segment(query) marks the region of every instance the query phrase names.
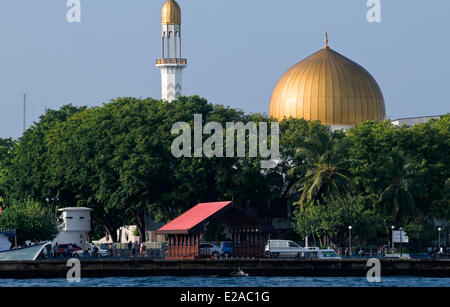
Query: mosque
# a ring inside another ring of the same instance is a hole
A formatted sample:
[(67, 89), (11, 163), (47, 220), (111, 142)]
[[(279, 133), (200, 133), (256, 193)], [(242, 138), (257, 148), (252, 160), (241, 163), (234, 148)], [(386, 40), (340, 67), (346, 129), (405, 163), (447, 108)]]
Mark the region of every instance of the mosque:
[[(334, 129), (347, 129), (356, 124), (370, 120), (383, 121), (386, 117), (386, 111), (384, 98), (381, 90), (376, 81), (368, 71), (361, 66), (330, 48), (328, 44), (328, 35), (326, 34), (325, 45), (322, 49), (291, 67), (279, 80), (274, 89), (270, 100), (269, 115), (280, 120), (291, 117), (313, 121), (317, 120), (324, 124), (329, 125)], [(162, 9), (162, 42), (161, 57), (156, 63), (161, 72), (162, 98), (170, 102), (176, 99), (182, 92), (182, 71), (187, 65), (187, 60), (181, 57), (181, 8), (175, 0), (167, 0)], [(418, 123), (428, 121), (431, 117), (395, 120), (394, 124)]]

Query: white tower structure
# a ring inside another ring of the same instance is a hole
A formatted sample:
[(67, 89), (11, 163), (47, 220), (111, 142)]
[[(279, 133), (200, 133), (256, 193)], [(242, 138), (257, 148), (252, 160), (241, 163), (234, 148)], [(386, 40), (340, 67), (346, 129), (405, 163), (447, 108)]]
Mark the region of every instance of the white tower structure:
[(71, 207), (69, 208), (65, 208), (57, 210), (61, 213), (60, 218), (62, 219), (62, 223), (59, 227), (60, 232), (57, 236), (53, 241), (53, 243), (64, 244), (76, 244), (84, 249), (86, 246), (86, 241), (88, 234), (91, 230), (91, 213), (92, 209), (88, 208), (80, 207)]
[(162, 39), (161, 58), (156, 61), (156, 66), (160, 69), (161, 75), (162, 99), (171, 102), (181, 95), (182, 91), (182, 71), (187, 65), (187, 60), (181, 57), (181, 10), (178, 4), (175, 0), (167, 0), (162, 9)]

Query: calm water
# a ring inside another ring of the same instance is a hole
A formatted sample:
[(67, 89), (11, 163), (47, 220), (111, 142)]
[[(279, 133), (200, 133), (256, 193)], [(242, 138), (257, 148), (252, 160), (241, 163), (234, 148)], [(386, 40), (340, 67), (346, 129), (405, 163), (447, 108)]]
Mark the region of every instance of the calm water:
[(20, 280), (10, 279), (0, 280), (0, 286), (9, 287), (70, 287), (74, 286), (89, 287), (170, 287), (174, 286), (181, 287), (285, 287), (368, 287), (366, 286), (386, 287), (450, 287), (450, 278), (397, 277), (388, 277), (382, 278), (381, 282), (375, 285), (367, 282), (366, 278), (352, 277), (242, 277), (238, 278), (216, 277), (159, 277), (129, 278), (88, 278), (82, 279), (81, 283), (71, 284), (65, 279), (40, 279)]

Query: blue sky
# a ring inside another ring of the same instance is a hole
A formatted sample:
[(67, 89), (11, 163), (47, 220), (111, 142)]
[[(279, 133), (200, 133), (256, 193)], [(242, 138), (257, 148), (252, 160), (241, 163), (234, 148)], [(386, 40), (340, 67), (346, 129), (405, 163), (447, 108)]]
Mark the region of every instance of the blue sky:
[[(388, 117), (393, 118), (449, 113), (450, 61), (450, 0), (381, 0), (382, 23), (369, 23), (366, 18), (366, 0), (177, 0), (182, 9), (183, 54), (188, 60), (189, 66), (184, 72), (184, 93), (203, 96), (213, 103), (228, 105), (250, 112), (268, 112), (271, 93), (278, 79), (289, 67), (321, 48), (324, 43), (324, 30), (328, 27), (330, 47), (362, 65), (375, 77), (384, 93)], [(82, 0), (82, 23), (68, 23), (66, 19), (66, 0), (0, 0), (0, 137), (18, 138), (22, 133), (22, 101), (20, 96), (25, 84), (28, 95), (27, 127), (42, 114), (45, 108), (58, 108), (65, 104), (94, 106), (103, 104), (113, 98), (125, 96), (160, 98), (160, 75), (154, 60), (160, 56), (160, 13), (164, 0)]]

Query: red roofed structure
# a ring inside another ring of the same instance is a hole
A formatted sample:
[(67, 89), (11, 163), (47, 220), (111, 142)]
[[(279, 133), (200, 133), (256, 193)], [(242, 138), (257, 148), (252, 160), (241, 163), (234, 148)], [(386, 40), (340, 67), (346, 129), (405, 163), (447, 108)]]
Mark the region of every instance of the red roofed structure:
[(167, 259), (194, 259), (202, 256), (199, 247), (201, 238), (206, 224), (212, 220), (216, 220), (224, 225), (232, 236), (233, 256), (238, 257), (258, 257), (262, 256), (265, 243), (272, 231), (272, 227), (268, 225), (263, 221), (235, 205), (232, 201), (227, 201), (223, 202), (200, 203), (164, 226), (157, 231), (157, 234), (164, 234), (168, 236), (168, 241), (169, 245)]
[(159, 233), (165, 233), (186, 234), (193, 230), (197, 226), (210, 217), (222, 209), (232, 204), (231, 200), (226, 202), (200, 203), (175, 219), (158, 230)]

